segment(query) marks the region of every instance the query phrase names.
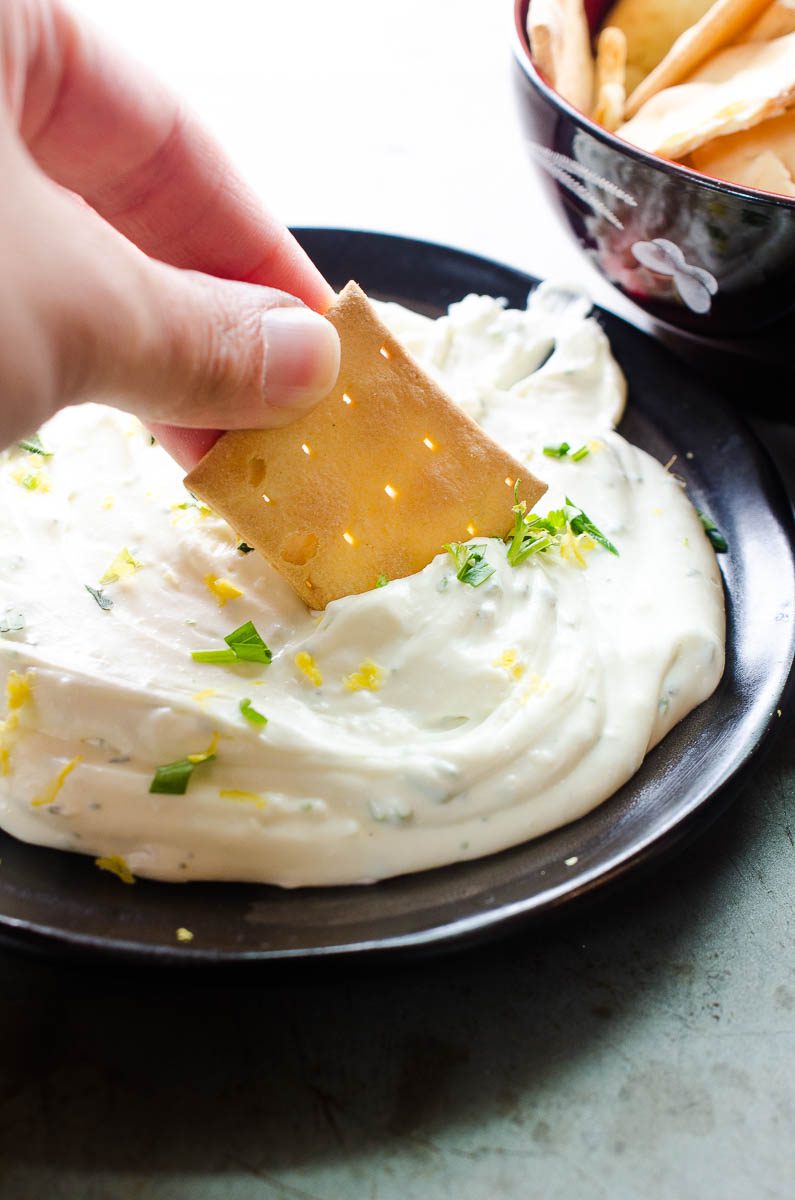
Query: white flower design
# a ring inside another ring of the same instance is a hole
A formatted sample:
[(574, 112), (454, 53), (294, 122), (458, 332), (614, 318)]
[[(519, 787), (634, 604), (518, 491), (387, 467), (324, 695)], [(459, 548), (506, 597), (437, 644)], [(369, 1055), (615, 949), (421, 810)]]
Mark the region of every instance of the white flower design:
[(531, 156), (538, 166), (545, 171), (562, 187), (580, 199), (595, 213), (601, 216), (618, 230), (622, 230), (624, 226), (620, 218), (595, 192), (601, 191), (610, 199), (614, 199), (630, 207), (637, 207), (637, 200), (623, 189), (574, 159), (540, 144), (528, 140), (527, 145)]
[(718, 282), (710, 272), (700, 267), (688, 264), (682, 251), (675, 243), (663, 238), (658, 238), (651, 241), (637, 241), (631, 247), (632, 253), (639, 264), (652, 272), (671, 278), (674, 286), (684, 304), (694, 313), (703, 314), (710, 312), (713, 297), (718, 292)]

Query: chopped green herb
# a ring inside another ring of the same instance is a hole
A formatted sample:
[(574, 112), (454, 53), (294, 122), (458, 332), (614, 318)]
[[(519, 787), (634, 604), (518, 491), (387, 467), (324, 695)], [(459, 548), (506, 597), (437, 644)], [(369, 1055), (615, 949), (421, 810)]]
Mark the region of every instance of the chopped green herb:
[(388, 577), (384, 574), (380, 574), (376, 581), (376, 588), (381, 588), (387, 585), (389, 581)]
[(249, 545), (243, 540), (237, 547), (238, 551), (243, 554), (246, 555), (254, 551), (254, 547)]
[(707, 514), (700, 510), (696, 510), (707, 537), (717, 553), (723, 553), (728, 551), (728, 543), (714, 522)]
[(0, 615), (0, 634), (15, 633), (20, 632), (25, 626), (25, 618), (21, 611), (9, 608)]
[(241, 699), (239, 707), (241, 714), (250, 722), (255, 725), (264, 727), (268, 722), (268, 718), (253, 708), (250, 698)]
[(507, 562), (513, 567), (519, 566), (533, 555), (559, 544), (569, 527), (574, 535), (586, 533), (611, 553), (618, 555), (617, 549), (595, 525), (587, 515), (566, 496), (566, 507), (549, 511), (546, 517), (526, 513), (526, 501), (518, 501), (519, 480), (513, 488), (516, 502), (512, 509), (515, 516), (513, 528), (507, 536)]
[(572, 461), (580, 461), (589, 455), (590, 450), (587, 445), (581, 446), (578, 450), (571, 452), (570, 443), (563, 442), (558, 445), (548, 445), (543, 447), (543, 454), (552, 458), (561, 458), (570, 457)]
[(155, 436), (150, 434), (149, 439), (149, 444), (150, 446), (154, 446), (157, 444)]
[(488, 561), (485, 556), (486, 546), (482, 544), (472, 546), (462, 543), (449, 543), (444, 547), (452, 556), (456, 569), (456, 576), (458, 580), (473, 587), (479, 586), (495, 574), (495, 569)]
[(210, 663), (227, 663), (239, 661), (233, 649), (201, 650), (192, 652), (192, 659), (197, 662)]
[(85, 589), (94, 599), (100, 608), (104, 611), (109, 611), (113, 606), (113, 601), (110, 597), (106, 595), (102, 589), (96, 589), (88, 585), (84, 585)]
[(257, 631), (252, 622), (248, 621), (223, 639), (229, 648), (225, 650), (201, 650), (192, 652), (193, 661), (209, 663), (228, 663), (242, 661), (269, 664), (272, 660), (272, 653)]
[(566, 496), (566, 505), (575, 510), (575, 514), (568, 517), (569, 526), (574, 534), (586, 533), (611, 553), (618, 556), (619, 552), (612, 542), (600, 531), (583, 510), (578, 508), (570, 498)]
[(29, 490), (35, 490), (39, 487), (40, 481), (39, 475), (32, 473), (27, 473), (20, 481), (22, 485)]
[(260, 636), (252, 622), (248, 621), (223, 639), (240, 660), (269, 664), (272, 660), (272, 653)]
[(45, 450), (37, 432), (30, 437), (20, 440), (18, 444), (19, 448), (29, 453), (40, 455), (44, 457), (51, 457), (52, 453)]
[(210, 753), (201, 755), (194, 755), (182, 760), (159, 766), (156, 770), (149, 789), (150, 794), (161, 794), (184, 795), (194, 770), (199, 766), (214, 760), (216, 756)]

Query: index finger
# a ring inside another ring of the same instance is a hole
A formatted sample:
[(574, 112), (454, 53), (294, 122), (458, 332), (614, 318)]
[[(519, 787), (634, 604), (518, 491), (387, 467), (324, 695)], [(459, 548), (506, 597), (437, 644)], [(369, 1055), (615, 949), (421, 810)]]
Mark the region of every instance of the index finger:
[(30, 37), (24, 100), (19, 129), (33, 157), (53, 179), (84, 197), (100, 214), (148, 254), (173, 265), (231, 279), (264, 284), (290, 292), (321, 313), (333, 299), (332, 289), (289, 232), (265, 209), (197, 119), (151, 73), (100, 39), (92, 28), (77, 21), (65, 8), (36, 5), (38, 26)]

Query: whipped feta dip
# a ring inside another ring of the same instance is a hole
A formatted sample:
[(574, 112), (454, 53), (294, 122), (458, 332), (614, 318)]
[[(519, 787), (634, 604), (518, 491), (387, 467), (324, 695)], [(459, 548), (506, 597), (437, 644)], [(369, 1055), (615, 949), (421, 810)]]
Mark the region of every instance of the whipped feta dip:
[[(613, 431), (625, 401), (625, 382), (586, 298), (543, 284), (521, 312), (489, 297), (469, 295), (436, 322), (392, 304), (378, 305), (381, 317), (420, 362), (488, 433), (550, 485), (537, 510), (543, 515), (571, 499), (618, 549), (617, 556), (589, 538), (572, 536), (512, 567), (503, 542), (474, 538), (495, 573), (476, 588), (458, 579), (452, 556), (444, 550), (421, 572), (309, 613), (284, 581), (219, 518), (186, 494), (180, 471), (137, 421), (111, 408), (89, 405), (60, 412), (39, 434), (49, 458), (15, 447), (0, 456), (0, 686), (8, 692), (0, 734), (0, 827), (22, 840), (99, 857), (121, 872), (163, 880), (254, 880), (285, 886), (361, 883), (486, 855), (545, 833), (590, 811), (632, 776), (651, 747), (717, 687), (724, 665), (724, 596), (713, 550), (681, 486), (660, 464)], [(250, 620), (273, 653), (272, 663), (196, 663), (191, 652), (225, 646), (224, 637)], [(159, 766), (210, 754), (192, 769), (185, 794), (152, 794), (149, 788)], [(588, 453), (549, 458), (542, 448), (565, 442)]]

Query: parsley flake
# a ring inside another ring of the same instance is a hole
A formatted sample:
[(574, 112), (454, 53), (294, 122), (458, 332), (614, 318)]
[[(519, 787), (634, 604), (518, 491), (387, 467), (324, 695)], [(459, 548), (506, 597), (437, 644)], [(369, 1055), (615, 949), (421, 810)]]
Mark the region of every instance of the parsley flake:
[(96, 589), (88, 585), (84, 585), (85, 589), (94, 599), (99, 607), (104, 611), (109, 611), (113, 606), (114, 602), (110, 597), (106, 595), (102, 589)]
[(244, 541), (242, 541), (237, 545), (237, 550), (242, 554), (246, 555), (253, 552), (255, 548)]
[(728, 543), (714, 522), (707, 514), (700, 510), (696, 510), (707, 537), (716, 553), (724, 553), (728, 551)]
[(255, 709), (252, 705), (250, 698), (245, 698), (240, 701), (239, 708), (242, 715), (251, 723), (257, 726), (264, 727), (268, 722), (268, 718)]
[(215, 753), (206, 752), (202, 754), (191, 755), (184, 759), (157, 767), (149, 789), (150, 794), (161, 794), (184, 795), (187, 791), (188, 785), (194, 770), (199, 766), (215, 760)]
[(456, 569), (456, 579), (473, 587), (478, 587), (495, 574), (495, 569), (488, 561), (485, 556), (486, 544), (470, 545), (463, 543), (449, 543), (444, 546), (453, 559)]
[(571, 461), (578, 462), (582, 460), (589, 455), (590, 451), (588, 446), (584, 445), (575, 451), (571, 451), (571, 447), (569, 443), (564, 441), (557, 445), (548, 445), (543, 447), (543, 454), (548, 457), (561, 459), (569, 457)]
[(551, 510), (546, 517), (527, 513), (526, 502), (518, 499), (519, 480), (515, 485), (514, 526), (507, 536), (507, 562), (513, 567), (519, 566), (533, 555), (560, 545), (568, 530), (575, 536), (586, 534), (611, 553), (618, 556), (618, 550), (598, 528), (582, 509), (576, 506), (568, 496), (562, 509)]
[(389, 583), (389, 579), (386, 575), (380, 574), (377, 578), (375, 586), (377, 588), (381, 588), (385, 586)]
[(21, 450), (44, 457), (52, 457), (52, 452), (46, 451), (37, 432), (28, 438), (21, 439), (18, 443), (18, 446)]
[(566, 496), (566, 505), (575, 510), (573, 515), (568, 516), (568, 522), (572, 531), (576, 535), (586, 533), (613, 555), (618, 556), (619, 552), (615, 546), (596, 526), (582, 509), (578, 508), (570, 498)]
[(193, 661), (208, 663), (229, 663), (241, 661), (268, 664), (272, 661), (272, 653), (256, 629), (252, 622), (248, 621), (224, 638), (228, 649), (208, 650), (200, 650), (192, 652)]

